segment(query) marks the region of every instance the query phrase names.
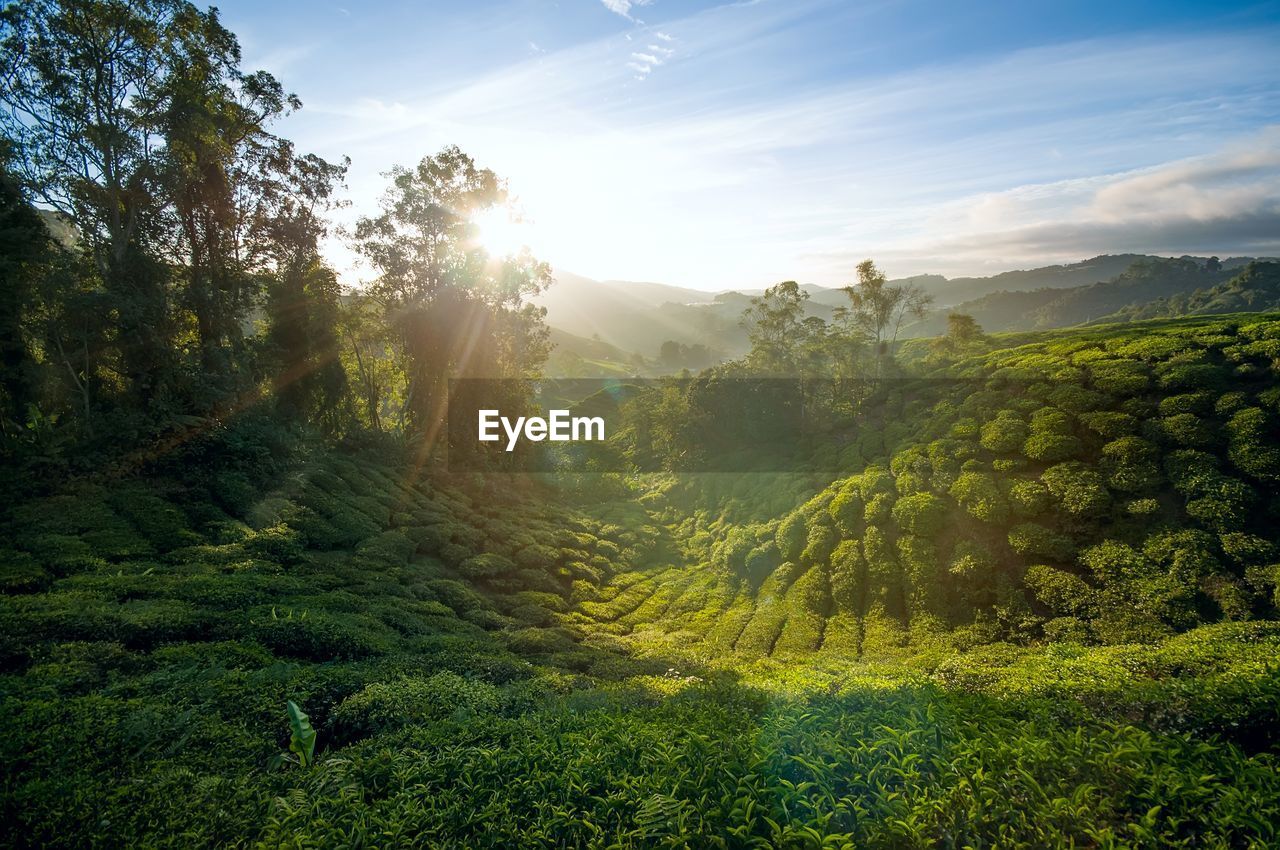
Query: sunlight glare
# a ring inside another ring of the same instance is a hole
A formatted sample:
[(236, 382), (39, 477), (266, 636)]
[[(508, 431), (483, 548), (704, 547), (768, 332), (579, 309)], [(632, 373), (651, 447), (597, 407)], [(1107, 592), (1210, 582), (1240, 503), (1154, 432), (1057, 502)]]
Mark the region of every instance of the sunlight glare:
[(498, 205), (482, 211), (471, 220), (476, 229), (475, 239), (491, 258), (501, 258), (517, 254), (525, 247), (530, 247), (530, 223), (518, 217), (508, 206)]

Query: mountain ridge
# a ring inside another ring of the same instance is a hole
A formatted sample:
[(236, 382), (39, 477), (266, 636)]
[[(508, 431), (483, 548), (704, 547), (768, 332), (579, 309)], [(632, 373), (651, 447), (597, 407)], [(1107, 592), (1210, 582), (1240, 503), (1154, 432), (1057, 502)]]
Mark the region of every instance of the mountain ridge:
[[(1091, 322), (1134, 305), (1221, 284), (1255, 258), (1169, 257), (1140, 254), (1104, 254), (1072, 263), (1008, 271), (987, 277), (949, 277), (925, 274), (891, 280), (894, 285), (915, 284), (934, 297), (935, 312), (904, 329), (906, 337), (939, 334), (950, 311), (971, 313), (985, 329), (992, 331), (1058, 327)], [(702, 290), (647, 281), (598, 280), (557, 269), (554, 284), (534, 300), (547, 309), (547, 324), (571, 336), (602, 342), (626, 354), (655, 359), (663, 342), (670, 340), (683, 345), (703, 344), (730, 358), (746, 352), (747, 338), (738, 321), (752, 298), (764, 292), (759, 289)], [(808, 315), (826, 319), (847, 300), (844, 290), (805, 282)], [(1131, 288), (1124, 277), (1136, 265), (1169, 271), (1182, 264), (1181, 279), (1149, 280), (1145, 288)], [(1207, 278), (1190, 273), (1191, 266), (1217, 269)]]

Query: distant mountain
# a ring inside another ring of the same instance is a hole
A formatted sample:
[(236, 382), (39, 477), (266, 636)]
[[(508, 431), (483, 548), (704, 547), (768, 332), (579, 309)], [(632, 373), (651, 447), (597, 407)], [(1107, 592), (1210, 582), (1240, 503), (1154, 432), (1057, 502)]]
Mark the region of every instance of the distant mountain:
[(599, 340), (624, 351), (638, 353), (648, 358), (656, 357), (662, 342), (671, 340), (688, 345), (701, 343), (733, 357), (745, 350), (746, 336), (738, 322), (748, 298), (734, 294), (727, 297), (708, 292), (660, 284), (594, 280), (565, 272), (556, 272), (556, 282), (534, 301), (548, 310), (547, 320), (550, 325), (579, 337)]
[(1268, 261), (1253, 261), (1228, 280), (1211, 288), (1196, 290), (1188, 295), (1178, 294), (1127, 307), (1101, 320), (1111, 322), (1133, 321), (1146, 319), (1245, 312), (1280, 312), (1280, 262)]
[(1149, 255), (1129, 254), (1102, 255), (1075, 263), (1006, 272), (987, 277), (964, 277), (948, 279), (937, 276), (928, 276), (928, 280), (922, 283), (922, 289), (934, 296), (937, 306), (951, 306), (999, 292), (1022, 292), (1043, 289), (1059, 289), (1072, 288), (1113, 279), (1138, 261), (1160, 259)]
[[(1075, 263), (1009, 271), (986, 277), (964, 277), (950, 278), (935, 274), (925, 274), (890, 280), (893, 285), (915, 285), (934, 297), (936, 306), (947, 307), (978, 299), (997, 292), (1023, 292), (1041, 289), (1064, 289), (1109, 280), (1124, 272), (1136, 261), (1160, 259), (1154, 256), (1135, 254), (1102, 255)], [(801, 288), (810, 293), (810, 302), (835, 307), (847, 302), (842, 287), (829, 288), (805, 283)], [(760, 290), (754, 290), (750, 294), (759, 294)]]
[[(1043, 288), (1030, 291), (999, 291), (937, 311), (924, 320), (907, 327), (904, 336), (931, 336), (943, 332), (948, 312), (969, 314), (987, 331), (1032, 330), (1073, 326), (1092, 322), (1113, 320), (1113, 316), (1139, 312), (1147, 305), (1172, 303), (1175, 309), (1184, 311), (1185, 298), (1197, 292), (1214, 288), (1239, 273), (1241, 265), (1251, 261), (1246, 258), (1233, 258), (1225, 262), (1197, 257), (1166, 258), (1141, 257), (1124, 271), (1105, 281), (1068, 288)], [(1184, 313), (1165, 312), (1160, 315), (1180, 315)]]
[[(1146, 317), (1142, 310), (1161, 310), (1160, 315), (1181, 315), (1193, 294), (1213, 289), (1242, 271), (1254, 258), (1165, 258), (1136, 254), (1102, 255), (1075, 263), (1007, 272), (988, 277), (946, 278), (936, 274), (897, 279), (891, 283), (916, 285), (935, 297), (935, 310), (927, 318), (904, 329), (904, 336), (932, 336), (944, 331), (948, 312), (970, 313), (987, 331), (1026, 330), (1074, 326), (1118, 315)], [(556, 282), (535, 301), (548, 309), (547, 323), (565, 335), (558, 367), (570, 368), (564, 356), (619, 364), (612, 374), (638, 369), (633, 354), (655, 362), (663, 342), (670, 340), (689, 346), (702, 344), (726, 359), (744, 354), (748, 346), (745, 330), (739, 324), (743, 312), (762, 290), (710, 292), (650, 282), (599, 281), (566, 272), (555, 272)], [(834, 309), (848, 302), (844, 290), (803, 283), (802, 289), (809, 294), (808, 313), (829, 320)], [(1215, 304), (1245, 304), (1243, 293), (1222, 292), (1212, 296)], [(603, 344), (613, 352), (592, 352), (590, 344)], [(588, 363), (581, 368), (605, 368)]]
[[(809, 303), (823, 309), (829, 310), (841, 306), (847, 306), (849, 302), (845, 287), (828, 288), (806, 283), (800, 287), (810, 295)], [(893, 279), (889, 281), (890, 285), (914, 285), (932, 294), (937, 287), (946, 285), (948, 279), (940, 275), (920, 275), (911, 277)]]

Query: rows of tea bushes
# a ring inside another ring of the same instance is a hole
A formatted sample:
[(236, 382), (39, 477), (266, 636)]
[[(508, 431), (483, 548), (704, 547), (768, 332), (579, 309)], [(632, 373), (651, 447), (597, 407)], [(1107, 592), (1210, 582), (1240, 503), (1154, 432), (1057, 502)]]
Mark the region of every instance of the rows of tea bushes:
[[(734, 484), (731, 476), (657, 487), (649, 497), (656, 512), (680, 517), (670, 525), (690, 560), (717, 574), (727, 589), (704, 597), (707, 609), (694, 613), (693, 632), (707, 634), (720, 615), (741, 621), (741, 594), (751, 597), (753, 611), (739, 630), (716, 629), (713, 648), (751, 655), (782, 653), (892, 654), (937, 642), (961, 648), (1002, 640), (1118, 643), (1156, 641), (1199, 624), (1274, 616), (1280, 565), (1274, 529), (1280, 514), (1280, 322), (1250, 317), (1157, 324), (1143, 328), (1107, 327), (1053, 334), (936, 369), (913, 397), (899, 399), (915, 429), (878, 456), (814, 493), (797, 508), (770, 517), (754, 516), (729, 499), (718, 512), (701, 508), (689, 492)], [(666, 629), (685, 632), (686, 605)]]
[[(1277, 838), (1280, 786), (1273, 755), (1253, 754), (1226, 740), (1189, 738), (1175, 717), (1148, 727), (1122, 719), (1157, 693), (1180, 693), (1198, 679), (1170, 680), (1178, 658), (1197, 661), (1203, 681), (1240, 674), (1251, 666), (1178, 646), (1160, 655), (1134, 646), (1110, 660), (1081, 655), (1065, 678), (1085, 680), (1091, 668), (1104, 677), (1085, 703), (1064, 702), (1051, 687), (1025, 688), (1031, 669), (1054, 659), (1029, 653), (984, 683), (946, 684), (961, 674), (955, 667), (915, 673), (774, 665), (750, 669), (747, 683), (734, 674), (668, 672), (567, 695), (513, 718), (499, 707), (470, 706), (449, 718), (385, 731), (324, 762), (272, 805), (262, 835), (263, 845), (353, 846), (382, 842), (450, 847), (569, 846), (589, 847), (864, 848), (1268, 847)], [(1258, 664), (1257, 639), (1273, 657), (1279, 646), (1274, 628), (1265, 635), (1206, 635), (1202, 641), (1228, 654), (1233, 643)], [(1106, 703), (1102, 697), (1125, 664), (1147, 664), (1147, 690)]]
[(323, 453), (266, 481), (238, 468), (188, 480), (159, 477), (87, 482), (14, 506), (5, 519), (0, 568), (0, 758), (4, 765), (2, 816), (18, 845), (103, 846), (233, 844), (247, 841), (261, 826), (271, 799), (300, 777), (284, 776), (277, 763), (290, 744), (287, 702), (299, 705), (317, 732), (320, 757), (382, 730), (479, 709), (517, 713), (570, 687), (582, 670), (610, 679), (639, 668), (555, 622), (571, 606), (576, 583), (593, 587), (619, 570), (637, 566), (647, 533), (587, 517), (548, 499), (538, 486), (515, 478), (408, 477), (385, 458)]
[(391, 450), (306, 450), (274, 464), (170, 464), (158, 473), (87, 480), (6, 506), (0, 557), (0, 805), (5, 847), (308, 847), (1269, 848), (1280, 842), (1280, 663), (1275, 613), (1279, 322), (1229, 319), (1075, 331), (1024, 339), (945, 367), (948, 380), (900, 400), (909, 414), (892, 433), (833, 432), (830, 473), (615, 476), (593, 488), (510, 475), (449, 476)]

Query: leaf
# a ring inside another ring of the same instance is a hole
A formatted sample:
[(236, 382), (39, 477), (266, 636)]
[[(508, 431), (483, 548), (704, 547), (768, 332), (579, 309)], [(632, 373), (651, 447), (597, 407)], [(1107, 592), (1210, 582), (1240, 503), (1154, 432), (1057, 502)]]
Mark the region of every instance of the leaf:
[(289, 750), (298, 756), (300, 764), (305, 767), (313, 762), (317, 733), (311, 725), (308, 715), (300, 709), (298, 705), (292, 701), (288, 701), (287, 706), (292, 732)]

